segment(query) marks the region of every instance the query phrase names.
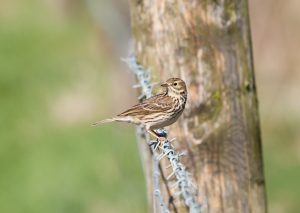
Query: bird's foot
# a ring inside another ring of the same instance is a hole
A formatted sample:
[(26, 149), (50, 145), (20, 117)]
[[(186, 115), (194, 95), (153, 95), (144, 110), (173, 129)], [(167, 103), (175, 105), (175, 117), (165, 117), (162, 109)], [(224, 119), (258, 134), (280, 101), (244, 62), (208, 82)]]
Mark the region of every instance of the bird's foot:
[(155, 151), (159, 146), (160, 145), (160, 141), (156, 140), (157, 141), (150, 141), (149, 146), (152, 147), (153, 145), (153, 150)]
[(164, 144), (167, 140), (167, 138), (163, 137), (159, 137), (157, 140), (162, 144)]
[(165, 143), (166, 141), (167, 143), (167, 138), (163, 137), (159, 137), (158, 139), (157, 137), (157, 144), (155, 150), (158, 148), (161, 148), (159, 149), (163, 150), (163, 146)]
[(163, 149), (163, 147), (164, 143), (168, 140), (167, 139), (163, 137), (159, 137), (154, 141), (150, 141), (149, 145), (151, 148), (152, 146), (155, 152), (159, 147), (159, 149)]

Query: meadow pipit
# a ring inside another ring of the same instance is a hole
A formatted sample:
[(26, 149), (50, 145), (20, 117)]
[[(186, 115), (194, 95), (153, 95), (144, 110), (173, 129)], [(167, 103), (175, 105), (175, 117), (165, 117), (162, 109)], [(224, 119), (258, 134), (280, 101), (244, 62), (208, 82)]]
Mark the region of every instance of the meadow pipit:
[(187, 99), (187, 92), (186, 85), (184, 81), (178, 78), (170, 78), (164, 83), (160, 85), (166, 89), (163, 93), (153, 96), (134, 106), (122, 113), (113, 118), (100, 121), (93, 124), (94, 125), (115, 121), (132, 123), (138, 125), (140, 124), (144, 126), (148, 132), (160, 141), (164, 141), (165, 139), (156, 133), (154, 130), (168, 126), (172, 124), (177, 120), (184, 110)]

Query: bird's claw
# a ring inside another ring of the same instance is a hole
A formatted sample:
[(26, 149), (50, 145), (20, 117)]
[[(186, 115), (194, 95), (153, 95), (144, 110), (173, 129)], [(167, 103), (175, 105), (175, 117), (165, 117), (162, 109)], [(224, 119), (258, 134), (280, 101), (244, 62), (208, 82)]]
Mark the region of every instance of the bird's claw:
[(155, 148), (155, 150), (159, 147), (162, 151), (163, 147), (163, 146), (167, 140), (165, 137), (160, 137), (158, 138), (157, 139), (157, 144)]
[(151, 147), (153, 146), (153, 150), (156, 150), (159, 146), (160, 148), (160, 141), (158, 139), (155, 141), (151, 141), (149, 144), (150, 148)]

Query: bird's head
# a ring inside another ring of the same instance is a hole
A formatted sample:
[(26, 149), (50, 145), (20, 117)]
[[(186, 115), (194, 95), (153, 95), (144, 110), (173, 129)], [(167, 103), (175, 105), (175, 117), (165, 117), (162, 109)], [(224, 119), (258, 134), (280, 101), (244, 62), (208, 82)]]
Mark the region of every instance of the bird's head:
[(170, 95), (182, 95), (186, 96), (187, 95), (187, 91), (185, 82), (179, 78), (169, 78), (165, 83), (161, 84), (161, 86), (167, 88), (167, 93)]

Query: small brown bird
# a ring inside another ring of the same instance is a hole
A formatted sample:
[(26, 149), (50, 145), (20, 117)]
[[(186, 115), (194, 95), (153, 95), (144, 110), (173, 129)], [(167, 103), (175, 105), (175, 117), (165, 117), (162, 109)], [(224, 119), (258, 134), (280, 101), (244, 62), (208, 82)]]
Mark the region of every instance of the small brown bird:
[(160, 85), (165, 88), (165, 92), (160, 94), (153, 96), (134, 106), (122, 113), (113, 118), (100, 121), (93, 124), (94, 125), (115, 121), (132, 123), (138, 125), (140, 124), (144, 126), (148, 132), (160, 141), (165, 139), (161, 137), (153, 130), (160, 128), (171, 125), (177, 120), (184, 110), (187, 99), (187, 92), (186, 85), (184, 81), (178, 78), (170, 78), (164, 83)]

